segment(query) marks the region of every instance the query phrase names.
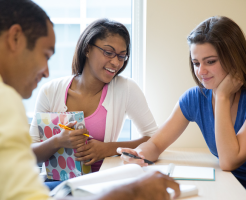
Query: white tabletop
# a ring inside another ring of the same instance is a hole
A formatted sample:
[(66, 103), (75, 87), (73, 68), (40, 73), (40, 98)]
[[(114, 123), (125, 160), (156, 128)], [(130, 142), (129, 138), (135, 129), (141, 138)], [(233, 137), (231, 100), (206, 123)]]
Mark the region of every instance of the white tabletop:
[[(168, 149), (163, 152), (156, 163), (156, 165), (161, 164), (165, 164), (174, 163), (175, 165), (190, 166), (212, 167), (215, 168), (215, 181), (177, 181), (181, 184), (196, 185), (199, 191), (199, 195), (194, 197), (186, 198), (184, 199), (199, 200), (246, 200), (246, 191), (243, 186), (239, 183), (232, 173), (223, 171), (220, 169), (218, 159), (210, 153), (208, 149), (202, 148), (191, 148), (193, 149), (185, 148), (176, 148), (174, 149)], [(118, 166), (123, 164), (119, 156), (115, 157), (111, 157), (105, 158), (100, 170), (103, 170)]]

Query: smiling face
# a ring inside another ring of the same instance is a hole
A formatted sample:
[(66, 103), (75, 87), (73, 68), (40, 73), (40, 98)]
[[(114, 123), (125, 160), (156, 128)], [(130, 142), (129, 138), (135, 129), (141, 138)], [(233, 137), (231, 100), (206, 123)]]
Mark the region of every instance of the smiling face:
[(50, 57), (54, 54), (55, 36), (52, 24), (49, 22), (47, 22), (48, 30), (48, 32), (47, 36), (38, 38), (35, 45), (34, 49), (30, 50), (26, 48), (27, 49), (24, 49), (20, 56), (20, 58), (22, 58), (21, 66), (23, 75), (21, 78), (19, 75), (19, 83), (21, 83), (21, 87), (19, 91), (21, 94), (23, 98), (28, 98), (31, 96), (32, 92), (37, 86), (38, 82), (44, 77), (49, 77), (48, 61)]
[(190, 49), (191, 59), (193, 63), (193, 68), (196, 76), (205, 88), (210, 89), (216, 89), (227, 74), (222, 67), (220, 63), (218, 55), (214, 47), (209, 43), (206, 43), (202, 44), (191, 44)]
[[(115, 35), (110, 35), (106, 38), (102, 40), (98, 39), (94, 42), (96, 46), (91, 45), (87, 54), (86, 55), (87, 58), (84, 69), (83, 74), (87, 76), (89, 74), (94, 78), (104, 83), (109, 83), (117, 73), (122, 67), (124, 64), (124, 60), (120, 62), (117, 56), (113, 57), (115, 58), (110, 58), (105, 56), (103, 50), (107, 51), (115, 52), (117, 54), (125, 55), (127, 52), (127, 46), (125, 41), (124, 38), (117, 34)], [(104, 50), (99, 49), (98, 47), (102, 48)]]
[(34, 48), (31, 50), (27, 48), (27, 42), (26, 37), (22, 31), (21, 27), (18, 25), (14, 25), (7, 31), (2, 35), (2, 40), (3, 38), (7, 47), (8, 48), (2, 49), (7, 52), (1, 57), (2, 65), (4, 69), (1, 72), (2, 77), (4, 82), (12, 87), (25, 99), (30, 97), (33, 91), (37, 86), (38, 82), (44, 77), (49, 77), (48, 63), (48, 59), (53, 55), (54, 51), (55, 40), (55, 36), (52, 24), (47, 20), (47, 36), (42, 36), (36, 40)]

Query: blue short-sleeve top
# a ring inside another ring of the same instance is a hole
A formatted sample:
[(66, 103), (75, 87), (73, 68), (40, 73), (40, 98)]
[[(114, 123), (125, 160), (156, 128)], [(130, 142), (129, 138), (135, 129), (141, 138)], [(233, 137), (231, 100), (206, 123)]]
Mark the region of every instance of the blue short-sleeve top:
[[(210, 152), (218, 158), (217, 147), (216, 149), (215, 132), (215, 126), (213, 110), (212, 105), (212, 90), (208, 89), (201, 89), (198, 87), (193, 87), (188, 90), (180, 97), (179, 102), (180, 107), (182, 112), (186, 119), (192, 122), (196, 122), (199, 127), (210, 150)], [(242, 90), (239, 102), (238, 107), (237, 115), (234, 128), (236, 135), (244, 123), (246, 118), (246, 91)], [(246, 181), (246, 162), (241, 166), (232, 172), (237, 179), (241, 180)]]

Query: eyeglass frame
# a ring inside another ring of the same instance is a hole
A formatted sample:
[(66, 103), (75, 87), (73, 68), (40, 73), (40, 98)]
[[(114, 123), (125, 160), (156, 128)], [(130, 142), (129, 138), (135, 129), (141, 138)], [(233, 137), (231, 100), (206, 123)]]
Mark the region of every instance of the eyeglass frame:
[[(110, 58), (114, 58), (116, 56), (117, 56), (119, 61), (125, 61), (123, 62), (128, 61), (126, 60), (130, 57), (128, 55), (124, 55), (125, 56), (124, 60), (120, 60), (119, 57), (120, 56), (122, 56), (124, 54), (118, 54), (113, 51), (105, 50), (94, 44), (91, 44), (91, 45), (96, 47), (103, 51), (103, 55), (106, 57)], [(113, 57), (108, 56), (107, 54), (106, 56), (106, 52), (109, 52), (115, 54)]]

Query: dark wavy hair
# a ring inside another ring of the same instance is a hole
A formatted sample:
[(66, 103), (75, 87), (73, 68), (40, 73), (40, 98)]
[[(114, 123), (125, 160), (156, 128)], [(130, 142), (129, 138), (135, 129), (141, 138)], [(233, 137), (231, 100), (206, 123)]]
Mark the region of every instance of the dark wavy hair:
[[(118, 22), (107, 19), (100, 19), (93, 22), (88, 26), (87, 27), (81, 35), (77, 43), (77, 44), (73, 58), (72, 65), (72, 74), (77, 75), (78, 75), (82, 74), (86, 59), (86, 54), (89, 45), (93, 45), (97, 39), (103, 40), (104, 39), (111, 35), (119, 34), (120, 36), (124, 38), (127, 47), (126, 51), (127, 49), (126, 55), (130, 56), (130, 36), (128, 31), (126, 27), (122, 24)], [(125, 61), (124, 62), (123, 67), (118, 71), (116, 75), (120, 74), (126, 67), (129, 59)]]
[(23, 32), (26, 37), (27, 41), (27, 48), (31, 50), (35, 47), (36, 40), (41, 37), (43, 36), (47, 36), (48, 32), (47, 24), (47, 20), (51, 21), (45, 12), (45, 11), (32, 1), (30, 0), (0, 0), (0, 36), (3, 31), (4, 31), (8, 30), (11, 26), (15, 24), (19, 24), (21, 27)]
[[(214, 16), (204, 21), (197, 26), (190, 34), (187, 39), (189, 46), (192, 44), (199, 44), (210, 43), (215, 48), (219, 58), (219, 60), (223, 69), (234, 77), (244, 82), (242, 88), (246, 89), (246, 42), (244, 34), (240, 28), (235, 22), (228, 18), (223, 16)], [(190, 54), (190, 68), (194, 79), (196, 83), (200, 88), (205, 88), (199, 81), (195, 74), (191, 57)]]

